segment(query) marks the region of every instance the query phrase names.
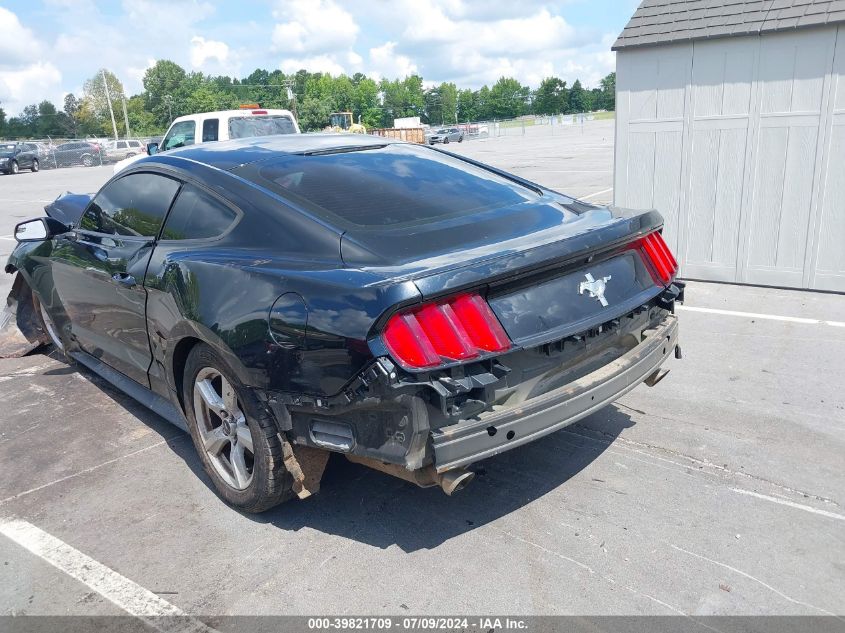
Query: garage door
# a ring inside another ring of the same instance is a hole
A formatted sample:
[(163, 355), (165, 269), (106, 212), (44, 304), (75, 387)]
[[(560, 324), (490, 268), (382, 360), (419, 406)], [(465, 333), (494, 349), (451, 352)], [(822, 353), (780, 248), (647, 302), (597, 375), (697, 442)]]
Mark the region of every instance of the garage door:
[(618, 52), (618, 81), (615, 201), (621, 206), (655, 206), (665, 214), (667, 237), (680, 256), (683, 274), (690, 278), (845, 291), (845, 159), (845, 82), (842, 78), (845, 61), (845, 32), (837, 44), (836, 27), (802, 32), (717, 40)]

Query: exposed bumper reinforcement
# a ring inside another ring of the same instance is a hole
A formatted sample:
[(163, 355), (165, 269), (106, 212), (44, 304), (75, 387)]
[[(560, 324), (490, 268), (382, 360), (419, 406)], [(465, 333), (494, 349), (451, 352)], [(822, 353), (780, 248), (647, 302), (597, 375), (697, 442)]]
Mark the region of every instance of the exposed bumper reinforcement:
[[(530, 442), (574, 423), (622, 396), (654, 373), (675, 348), (678, 335), (678, 324), (675, 316), (669, 314), (660, 325), (646, 332), (647, 336), (639, 345), (603, 367), (554, 391), (532, 399), (512, 408), (486, 416), (483, 420), (460, 423), (432, 431), (435, 469), (439, 472), (467, 465)], [(487, 432), (491, 427), (495, 427), (495, 433)]]

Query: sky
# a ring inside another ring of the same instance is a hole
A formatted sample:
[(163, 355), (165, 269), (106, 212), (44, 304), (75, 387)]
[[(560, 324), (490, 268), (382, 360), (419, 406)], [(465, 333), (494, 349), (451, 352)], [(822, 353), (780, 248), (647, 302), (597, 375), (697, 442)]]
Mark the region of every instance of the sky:
[(616, 66), (610, 47), (638, 4), (637, 0), (354, 0), (100, 0), (0, 0), (0, 103), (9, 116), (17, 114), (27, 105), (47, 98), (60, 107), (67, 92), (81, 95), (84, 82), (104, 66), (117, 75), (129, 95), (143, 91), (143, 73), (158, 59), (171, 59), (188, 70), (242, 77), (259, 68), (292, 73), (302, 68), (336, 74), (361, 72), (374, 78), (397, 78), (420, 73), (427, 86), (445, 81), (475, 89), (494, 83), (500, 76), (511, 76), (535, 88), (544, 77), (556, 75), (572, 83), (577, 77), (590, 88)]

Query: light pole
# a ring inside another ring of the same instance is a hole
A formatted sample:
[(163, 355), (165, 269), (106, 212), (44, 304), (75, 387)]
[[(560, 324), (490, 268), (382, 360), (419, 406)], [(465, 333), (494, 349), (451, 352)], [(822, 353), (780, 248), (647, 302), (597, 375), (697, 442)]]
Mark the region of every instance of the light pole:
[(173, 98), (170, 94), (163, 95), (163, 100), (165, 104), (168, 108), (169, 116), (169, 121), (171, 122), (173, 121), (172, 112), (172, 106)]
[(105, 69), (102, 69), (101, 72), (104, 84), (104, 87), (109, 109), (111, 120), (113, 127), (114, 137), (116, 141), (119, 137), (117, 132), (116, 123), (113, 110), (105, 72)]

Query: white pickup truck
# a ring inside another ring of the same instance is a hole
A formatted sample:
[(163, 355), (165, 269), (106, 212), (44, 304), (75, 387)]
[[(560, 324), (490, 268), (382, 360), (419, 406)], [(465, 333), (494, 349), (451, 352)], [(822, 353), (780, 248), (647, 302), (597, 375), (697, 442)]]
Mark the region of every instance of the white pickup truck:
[(189, 145), (233, 139), (286, 134), (300, 134), (300, 129), (293, 115), (289, 110), (256, 108), (219, 111), (188, 115), (176, 118), (171, 125), (160, 143), (151, 143), (147, 145), (146, 151), (118, 162), (114, 167), (115, 174), (145, 156)]

